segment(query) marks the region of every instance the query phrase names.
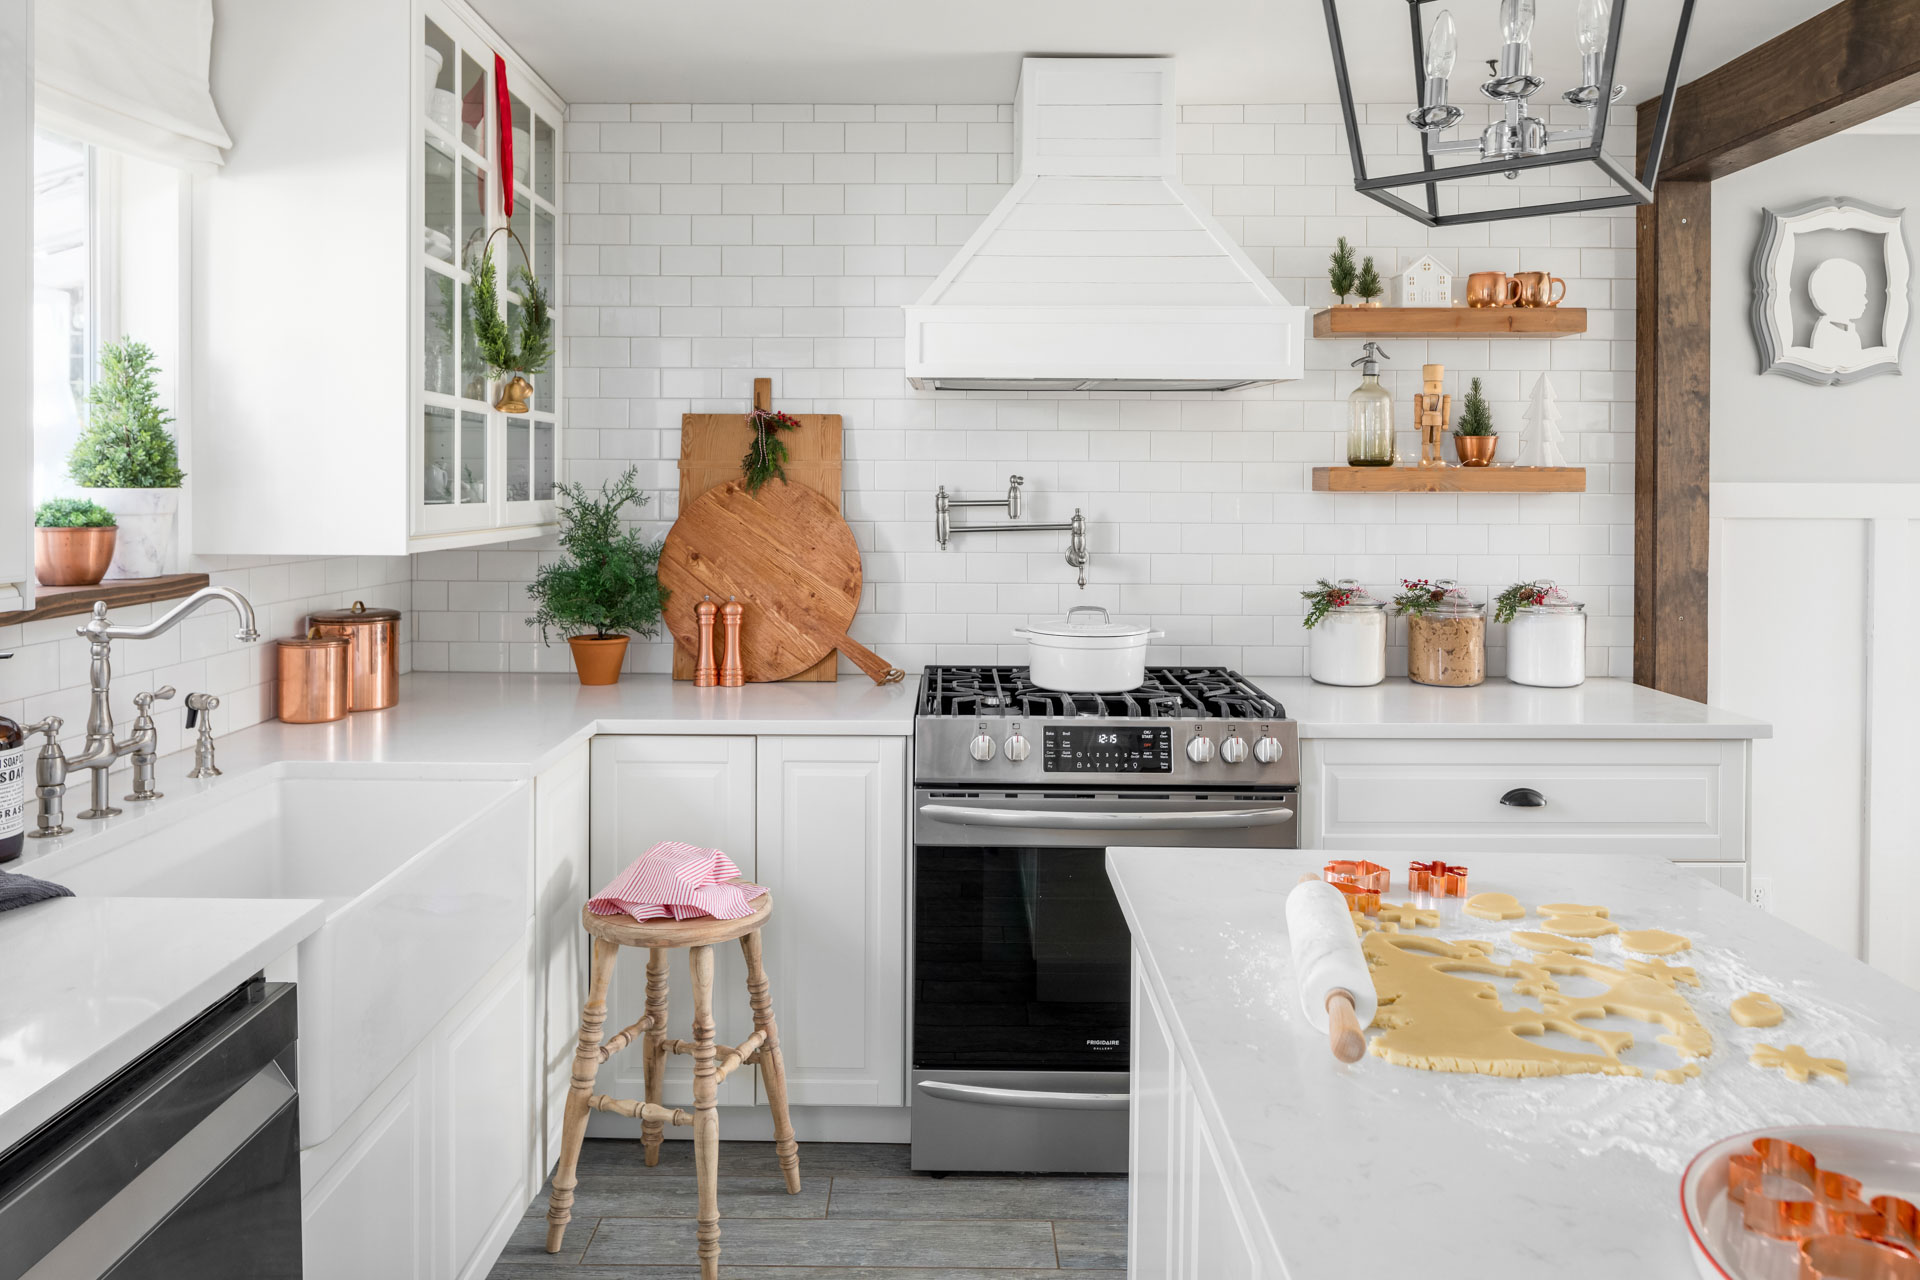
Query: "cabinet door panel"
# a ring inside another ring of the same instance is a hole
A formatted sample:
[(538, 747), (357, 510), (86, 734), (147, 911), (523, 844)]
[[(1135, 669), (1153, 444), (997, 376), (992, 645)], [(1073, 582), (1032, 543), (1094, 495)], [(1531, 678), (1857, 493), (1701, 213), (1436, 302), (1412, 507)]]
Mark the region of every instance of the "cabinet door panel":
[(538, 1126), (533, 1117), (534, 1094), (528, 1077), (531, 1016), (526, 960), (527, 944), (522, 945), (513, 962), (500, 967), (495, 984), (449, 1029), (437, 1050), (437, 1102), (441, 1109), (436, 1148), (437, 1235), (443, 1243), (439, 1255), (454, 1262), (447, 1274), (464, 1274), (480, 1248), (496, 1233), (504, 1216), (517, 1218), (526, 1206), (519, 1202), (524, 1191), (528, 1149)]
[(1196, 1280), (1257, 1280), (1261, 1273), (1258, 1258), (1238, 1212), (1219, 1155), (1198, 1114), (1197, 1103), (1190, 1092), (1186, 1092), (1188, 1127), (1190, 1134), (1187, 1238), (1190, 1262), (1186, 1275)]
[(758, 876), (775, 894), (775, 913), (764, 934), (765, 951), (792, 1105), (901, 1105), (904, 1100), (905, 1040), (904, 740), (845, 737), (761, 738), (758, 759)]
[(539, 1055), (545, 1113), (540, 1169), (549, 1168), (558, 1155), (561, 1128), (577, 1038), (580, 1012), (587, 986), (588, 940), (581, 923), (581, 912), (589, 893), (589, 750), (585, 748), (536, 779), (536, 891), (539, 916), (541, 973)]
[(1176, 1051), (1136, 958), (1133, 989), (1130, 1140), (1129, 1223), (1128, 1260), (1132, 1280), (1172, 1280), (1177, 1274), (1180, 1213), (1182, 1074)]
[[(592, 742), (590, 893), (605, 885), (656, 842), (674, 840), (725, 851), (749, 880), (757, 877), (755, 850), (754, 739), (746, 737), (692, 736), (600, 736)], [(715, 949), (714, 1011), (719, 1042), (734, 1045), (751, 1031), (751, 1017), (739, 947), (730, 943)], [(608, 1036), (637, 1020), (645, 1013), (646, 951), (625, 947), (618, 960), (609, 999)], [(637, 1044), (601, 1067), (597, 1087), (613, 1095), (643, 1097), (642, 1059)], [(685, 951), (671, 952), (670, 1032), (675, 1038), (692, 1039), (692, 1009)], [(691, 1106), (691, 1058), (677, 1055), (669, 1058), (665, 1101), (670, 1105)], [(753, 1069), (741, 1068), (720, 1086), (722, 1104), (751, 1104), (754, 1099)]]
[(428, 1115), (422, 1082), (415, 1069), (421, 1054), (395, 1073), (406, 1077), (393, 1095), (357, 1133), (338, 1132), (322, 1149), (302, 1153), (304, 1181), (312, 1179), (310, 1170), (343, 1144), (345, 1148), (303, 1196), (303, 1249), (305, 1274), (312, 1277), (389, 1276), (399, 1280), (425, 1280), (430, 1275), (426, 1205), (431, 1192), (427, 1154)]

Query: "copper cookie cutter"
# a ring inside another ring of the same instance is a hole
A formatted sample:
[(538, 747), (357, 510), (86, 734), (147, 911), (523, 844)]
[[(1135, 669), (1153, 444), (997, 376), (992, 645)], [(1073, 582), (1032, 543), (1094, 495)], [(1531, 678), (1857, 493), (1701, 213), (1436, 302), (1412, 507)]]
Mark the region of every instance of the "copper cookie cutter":
[(1410, 863), (1408, 875), (1410, 892), (1438, 895), (1462, 897), (1467, 895), (1468, 868), (1464, 866), (1450, 866), (1440, 859), (1429, 863)]
[(1821, 1169), (1811, 1151), (1783, 1139), (1761, 1138), (1753, 1142), (1753, 1151), (1728, 1157), (1728, 1199), (1742, 1205), (1744, 1227), (1774, 1239), (1801, 1242), (1800, 1280), (1920, 1280), (1920, 1207), (1894, 1196), (1863, 1198), (1861, 1181), (1836, 1170)]
[(1325, 863), (1321, 877), (1347, 896), (1349, 909), (1370, 916), (1376, 915), (1380, 908), (1382, 895), (1390, 888), (1391, 869), (1363, 860), (1334, 860)]

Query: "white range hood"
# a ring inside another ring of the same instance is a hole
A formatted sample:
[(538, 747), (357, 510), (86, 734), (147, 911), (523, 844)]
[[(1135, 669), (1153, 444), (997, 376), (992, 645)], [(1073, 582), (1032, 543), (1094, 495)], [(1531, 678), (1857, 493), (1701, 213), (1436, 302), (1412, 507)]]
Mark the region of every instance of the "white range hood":
[(905, 307), (905, 372), (918, 389), (1050, 391), (1087, 390), (1222, 390), (1302, 376), (1306, 311), (1290, 304), (1177, 179), (1172, 58), (1026, 58), (1015, 103), (1016, 179), (1013, 187), (918, 302)]

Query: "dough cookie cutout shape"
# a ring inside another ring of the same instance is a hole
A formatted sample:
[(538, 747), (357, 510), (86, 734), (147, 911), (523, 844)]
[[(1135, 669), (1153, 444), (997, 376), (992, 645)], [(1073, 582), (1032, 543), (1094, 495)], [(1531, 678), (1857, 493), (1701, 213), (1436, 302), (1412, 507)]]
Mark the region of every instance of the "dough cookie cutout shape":
[(1761, 1044), (1753, 1050), (1750, 1056), (1751, 1063), (1764, 1068), (1778, 1068), (1797, 1083), (1807, 1083), (1816, 1075), (1824, 1076), (1843, 1084), (1849, 1083), (1847, 1063), (1839, 1059), (1818, 1057), (1808, 1054), (1802, 1046), (1793, 1043), (1783, 1047)]
[(1752, 992), (1732, 1000), (1730, 1007), (1730, 1014), (1734, 1021), (1741, 1026), (1757, 1028), (1772, 1027), (1782, 1022), (1785, 1016), (1785, 1009), (1768, 994), (1761, 992)]
[(1467, 914), (1486, 920), (1518, 919), (1525, 916), (1526, 910), (1513, 895), (1495, 892), (1482, 892), (1474, 895), (1466, 900), (1463, 909)]
[(1552, 952), (1582, 956), (1593, 956), (1594, 950), (1589, 942), (1535, 931), (1515, 930), (1510, 935), (1514, 943), (1535, 952)]
[(1691, 948), (1690, 938), (1659, 929), (1646, 929), (1620, 932), (1619, 942), (1626, 950), (1645, 955), (1662, 956), (1671, 955)]

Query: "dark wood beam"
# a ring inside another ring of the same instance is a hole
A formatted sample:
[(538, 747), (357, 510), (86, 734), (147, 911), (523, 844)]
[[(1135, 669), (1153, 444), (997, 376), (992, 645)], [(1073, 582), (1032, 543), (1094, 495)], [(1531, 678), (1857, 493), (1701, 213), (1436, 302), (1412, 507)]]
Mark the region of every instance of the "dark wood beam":
[(1637, 210), (1634, 683), (1698, 701), (1706, 701), (1711, 297), (1711, 183), (1661, 180), (1655, 203)]
[[(1659, 180), (1662, 189), (1670, 179), (1701, 182), (1730, 174), (1920, 100), (1920, 0), (1845, 0), (1678, 90)], [(1642, 164), (1657, 98), (1638, 106)]]

